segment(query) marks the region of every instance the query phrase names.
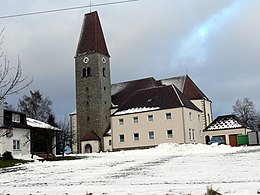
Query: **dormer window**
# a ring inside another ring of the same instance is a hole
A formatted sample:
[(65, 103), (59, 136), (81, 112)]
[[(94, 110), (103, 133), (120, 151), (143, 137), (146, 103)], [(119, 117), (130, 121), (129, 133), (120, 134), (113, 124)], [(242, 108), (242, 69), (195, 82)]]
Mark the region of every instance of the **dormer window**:
[(20, 123), (20, 115), (18, 114), (14, 114), (13, 112), (12, 117), (12, 122), (19, 123)]

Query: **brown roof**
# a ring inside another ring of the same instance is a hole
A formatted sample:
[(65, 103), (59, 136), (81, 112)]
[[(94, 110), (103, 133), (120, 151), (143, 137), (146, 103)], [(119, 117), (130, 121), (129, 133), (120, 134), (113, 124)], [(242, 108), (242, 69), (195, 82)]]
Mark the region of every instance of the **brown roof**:
[(97, 11), (86, 14), (84, 19), (80, 37), (76, 53), (77, 56), (81, 54), (85, 54), (96, 53), (96, 52), (109, 56), (103, 33), (98, 15)]
[(85, 132), (87, 133), (81, 138), (81, 141), (85, 141), (96, 140), (100, 140), (99, 136), (93, 131), (89, 132)]
[(104, 136), (111, 136), (111, 125), (109, 124), (103, 135)]
[(145, 89), (138, 90), (134, 93), (130, 97), (123, 105), (121, 105), (117, 111), (118, 112), (134, 108), (148, 108), (159, 107), (159, 109), (167, 109), (172, 108), (185, 107), (199, 111), (201, 111), (187, 98), (173, 85), (171, 86), (164, 86), (156, 87)]
[(155, 87), (157, 86), (156, 82), (154, 78), (150, 77), (151, 78), (146, 78), (137, 80), (129, 81), (121, 83), (113, 84), (111, 88), (112, 99), (112, 103), (115, 105), (121, 105), (136, 91), (140, 89), (144, 89), (148, 88)]
[(233, 115), (221, 115), (223, 116), (219, 116), (203, 131), (210, 131), (223, 130), (227, 130), (241, 128), (248, 128), (247, 125), (242, 122), (237, 116)]

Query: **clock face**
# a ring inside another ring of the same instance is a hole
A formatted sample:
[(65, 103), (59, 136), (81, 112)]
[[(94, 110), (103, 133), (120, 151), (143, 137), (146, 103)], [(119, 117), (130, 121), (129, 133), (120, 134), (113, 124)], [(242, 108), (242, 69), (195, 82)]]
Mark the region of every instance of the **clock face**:
[(88, 57), (84, 57), (83, 60), (84, 63), (88, 63), (89, 62), (89, 58)]
[(105, 57), (102, 57), (102, 62), (105, 63), (106, 63), (106, 61)]

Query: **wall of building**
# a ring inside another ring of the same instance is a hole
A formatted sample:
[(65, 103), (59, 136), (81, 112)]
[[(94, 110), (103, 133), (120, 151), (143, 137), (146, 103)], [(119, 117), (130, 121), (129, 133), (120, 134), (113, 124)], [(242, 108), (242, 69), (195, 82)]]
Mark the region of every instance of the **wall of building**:
[[(112, 132), (113, 150), (128, 148), (148, 147), (155, 146), (161, 143), (171, 142), (176, 143), (193, 143), (202, 142), (202, 123), (197, 120), (197, 116), (200, 112), (185, 108), (176, 108), (174, 109), (169, 109), (153, 111), (140, 113), (136, 113), (124, 115), (120, 115), (112, 116), (111, 123), (112, 128)], [(194, 130), (194, 134), (195, 139), (189, 139), (189, 128)], [(187, 121), (185, 120), (189, 117), (189, 113), (193, 113), (194, 119)], [(137, 142), (134, 138), (134, 133), (139, 133), (139, 139)], [(148, 115), (153, 115), (153, 122), (148, 122)], [(149, 132), (154, 132), (154, 139), (149, 139)], [(167, 133), (168, 130), (172, 130), (173, 137), (169, 137)], [(171, 119), (166, 119), (166, 114), (171, 112)], [(124, 142), (120, 142), (120, 134), (124, 135)], [(138, 123), (133, 123), (134, 117), (138, 117)], [(122, 120), (123, 118), (124, 124), (122, 125), (119, 124), (119, 120)]]
[[(6, 151), (12, 152), (12, 155), (25, 155), (30, 154), (30, 140), (29, 142), (30, 136), (30, 130), (28, 129), (21, 129), (13, 128), (13, 136), (8, 138), (8, 137), (5, 136), (0, 138), (0, 153), (2, 154)], [(14, 140), (16, 143), (19, 142), (19, 148), (14, 148), (13, 143)], [(5, 132), (6, 130), (4, 129), (1, 131)], [(25, 137), (28, 136), (28, 138)]]
[(246, 133), (251, 131), (250, 130), (245, 128), (238, 128), (238, 129), (220, 130), (209, 131), (205, 131), (203, 134), (204, 138), (204, 142), (202, 143), (206, 143), (205, 137), (208, 136), (211, 138), (211, 137), (216, 136), (225, 136), (226, 144), (230, 144), (229, 139), (229, 135), (248, 134)]
[(91, 145), (92, 151), (92, 153), (96, 153), (100, 151), (100, 142), (98, 140), (95, 140), (91, 141), (82, 141), (81, 143), (82, 153), (86, 153), (85, 150), (86, 145), (89, 145), (87, 144)]
[(201, 112), (186, 108), (183, 108), (184, 118), (184, 123), (185, 135), (185, 139), (184, 143), (203, 143), (203, 125), (202, 112)]
[[(77, 129), (81, 139), (87, 132), (94, 131), (101, 139), (110, 122), (111, 93), (110, 74), (110, 70), (109, 57), (98, 53), (92, 53), (94, 54), (84, 55), (76, 57), (76, 66), (75, 64), (76, 72), (76, 98), (77, 120)], [(89, 75), (83, 75), (83, 69), (87, 70), (89, 67), (91, 70)], [(88, 58), (88, 60), (84, 62), (84, 58)], [(101, 146), (103, 145), (101, 140)]]
[(112, 151), (112, 136), (107, 136), (103, 137), (104, 141), (104, 151)]
[(197, 106), (202, 112), (202, 116), (201, 117), (203, 125), (203, 129), (204, 129), (211, 123), (213, 119), (212, 112), (212, 105), (211, 101), (205, 100), (191, 100), (193, 104)]
[(77, 153), (78, 151), (78, 140), (77, 142), (79, 135), (78, 137), (77, 126), (77, 117), (76, 112), (72, 113), (70, 115), (70, 124), (73, 137), (74, 135), (74, 140), (76, 141), (72, 146), (72, 153)]

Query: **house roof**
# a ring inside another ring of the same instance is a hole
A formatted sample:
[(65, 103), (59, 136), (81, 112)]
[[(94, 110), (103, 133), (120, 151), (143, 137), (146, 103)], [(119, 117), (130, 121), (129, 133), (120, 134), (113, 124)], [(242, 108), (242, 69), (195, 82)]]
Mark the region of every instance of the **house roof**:
[(151, 78), (147, 78), (136, 80), (119, 83), (113, 84), (111, 87), (112, 103), (115, 105), (122, 105), (129, 97), (132, 94), (136, 91), (140, 89), (144, 89), (153, 87), (157, 86), (157, 84), (154, 78), (150, 77)]
[(29, 127), (37, 128), (46, 129), (55, 130), (59, 131), (60, 129), (58, 128), (43, 122), (35, 119), (29, 118), (27, 116), (26, 121), (27, 119), (27, 125), (31, 126)]
[(234, 115), (221, 115), (223, 116), (219, 116), (203, 131), (210, 131), (223, 130), (227, 130), (241, 128), (248, 128), (239, 118)]
[(109, 125), (105, 131), (106, 132), (102, 135), (105, 136), (111, 136), (111, 125), (109, 123)]
[(204, 99), (209, 100), (207, 97), (192, 80), (188, 75), (186, 75), (182, 76), (174, 77), (160, 80), (156, 81), (162, 85), (170, 85), (174, 84), (188, 99), (193, 100), (200, 99)]
[(113, 115), (118, 115), (136, 112), (141, 112), (153, 110), (174, 108), (185, 107), (199, 111), (200, 111), (193, 103), (178, 90), (178, 88), (173, 85), (169, 86), (163, 86), (144, 89), (142, 89), (135, 91), (125, 103), (119, 107), (117, 111)]
[(86, 132), (86, 133), (81, 139), (81, 141), (87, 141), (96, 140), (100, 140), (100, 137), (93, 131), (89, 131), (91, 132)]
[(100, 22), (97, 11), (96, 11), (86, 14), (85, 14), (80, 37), (76, 53), (77, 56), (84, 54), (99, 53), (109, 56), (108, 50), (106, 45), (105, 40)]
[(177, 87), (180, 92), (181, 92), (190, 100), (204, 99), (209, 100), (205, 94), (201, 91), (188, 75), (184, 75), (184, 76), (173, 77), (168, 79), (156, 80), (152, 77), (136, 80), (113, 84), (111, 88), (112, 100), (113, 105), (121, 106), (135, 91), (142, 89), (164, 86), (171, 86), (173, 85)]

